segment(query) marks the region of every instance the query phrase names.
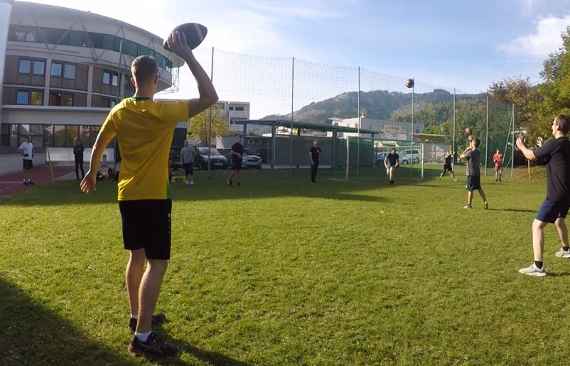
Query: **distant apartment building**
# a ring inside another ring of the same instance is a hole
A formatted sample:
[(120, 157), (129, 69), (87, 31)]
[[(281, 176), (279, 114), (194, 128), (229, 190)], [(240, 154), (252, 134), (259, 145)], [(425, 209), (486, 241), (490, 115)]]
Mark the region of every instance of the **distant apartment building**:
[[(125, 97), (131, 96), (134, 92), (130, 82), (130, 65), (133, 59), (140, 55), (152, 55), (159, 65), (159, 89), (166, 89), (172, 85), (172, 69), (182, 65), (183, 61), (163, 48), (161, 38), (147, 31), (118, 20), (95, 14), (63, 7), (43, 5), (34, 3), (0, 0), (2, 21), (9, 22), (5, 39), (0, 39), (0, 58), (3, 64), (4, 77), (0, 79), (0, 150), (12, 150), (30, 135), (34, 146), (41, 150), (47, 147), (70, 147), (77, 135), (88, 145), (93, 143), (99, 128), (111, 108)], [(5, 54), (1, 53), (4, 44)]]

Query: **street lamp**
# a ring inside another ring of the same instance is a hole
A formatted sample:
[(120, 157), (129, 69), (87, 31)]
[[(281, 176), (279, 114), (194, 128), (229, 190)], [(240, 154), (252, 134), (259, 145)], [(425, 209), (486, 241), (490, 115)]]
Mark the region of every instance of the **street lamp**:
[(411, 87), (412, 91), (412, 112), (411, 131), (411, 142), (413, 145), (414, 139), (414, 104), (415, 84), (415, 80), (412, 78), (405, 80), (405, 84), (406, 88), (410, 89)]

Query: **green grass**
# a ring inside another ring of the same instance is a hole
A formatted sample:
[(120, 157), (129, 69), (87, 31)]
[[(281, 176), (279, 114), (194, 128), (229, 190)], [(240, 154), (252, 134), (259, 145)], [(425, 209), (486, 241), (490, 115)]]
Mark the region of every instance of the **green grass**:
[[(164, 364), (199, 365), (564, 365), (570, 356), (567, 337), (570, 324), (568, 300), (570, 263), (552, 256), (558, 245), (552, 227), (546, 230), (546, 266), (553, 275), (540, 279), (522, 276), (516, 270), (531, 263), (530, 224), (544, 195), (544, 180), (529, 184), (523, 179), (498, 185), (486, 178), (483, 183), (492, 208), (485, 212), (477, 195), (473, 210), (464, 210), (464, 183), (430, 177), (420, 184), (408, 177), (395, 186), (387, 186), (379, 170), (364, 170), (348, 183), (324, 173), (316, 186), (308, 182), (308, 172), (246, 172), (241, 189), (226, 187), (219, 172), (211, 181), (202, 173), (191, 190), (181, 184), (173, 186), (173, 254), (158, 306), (171, 320), (161, 329), (184, 349), (179, 360)], [(128, 308), (123, 276), (127, 253), (122, 249), (120, 220), (113, 183), (101, 184), (94, 195), (81, 195), (73, 182), (35, 188), (0, 205), (0, 365), (136, 365), (153, 363), (128, 355)]]

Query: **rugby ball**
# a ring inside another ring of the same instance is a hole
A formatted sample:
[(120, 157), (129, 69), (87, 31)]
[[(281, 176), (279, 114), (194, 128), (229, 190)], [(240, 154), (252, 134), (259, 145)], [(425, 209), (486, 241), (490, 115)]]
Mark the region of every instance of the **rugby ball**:
[[(185, 23), (174, 28), (167, 39), (174, 33), (178, 31), (184, 34), (189, 47), (192, 49), (194, 49), (200, 45), (205, 38), (207, 34), (208, 30), (205, 26), (198, 23)], [(163, 47), (168, 50), (171, 50), (167, 43), (166, 39), (163, 43)]]

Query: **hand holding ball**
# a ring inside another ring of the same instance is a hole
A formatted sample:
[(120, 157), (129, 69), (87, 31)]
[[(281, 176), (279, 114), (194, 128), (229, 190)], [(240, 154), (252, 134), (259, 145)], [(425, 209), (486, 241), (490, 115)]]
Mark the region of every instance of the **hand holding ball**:
[(205, 38), (208, 31), (206, 27), (197, 23), (186, 23), (176, 27), (169, 35), (167, 39), (163, 42), (163, 47), (168, 50), (178, 54), (183, 48), (188, 48), (192, 50), (199, 46)]

